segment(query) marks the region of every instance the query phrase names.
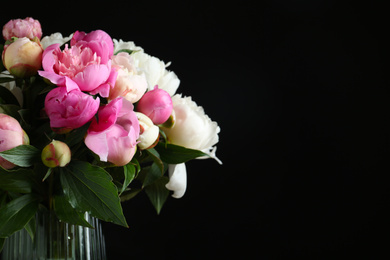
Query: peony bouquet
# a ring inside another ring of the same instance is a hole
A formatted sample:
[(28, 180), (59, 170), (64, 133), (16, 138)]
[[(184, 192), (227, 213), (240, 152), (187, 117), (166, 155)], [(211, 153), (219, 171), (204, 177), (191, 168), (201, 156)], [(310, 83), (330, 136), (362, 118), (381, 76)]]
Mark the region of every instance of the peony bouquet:
[(31, 223), (37, 211), (42, 208), (53, 211), (60, 221), (83, 226), (89, 226), (84, 217), (86, 212), (99, 219), (127, 227), (120, 203), (132, 198), (142, 191), (146, 193), (158, 214), (171, 191), (174, 198), (181, 198), (186, 189), (186, 174), (185, 161), (202, 158), (213, 158), (220, 163), (215, 154), (220, 129), (191, 98), (176, 94), (180, 82), (174, 72), (167, 70), (168, 64), (146, 53), (132, 42), (112, 39), (105, 31), (98, 30), (87, 33), (78, 30), (67, 38), (58, 33), (43, 37), (40, 22), (31, 18), (10, 20), (3, 28), (4, 44), (0, 45), (2, 59), (0, 66), (0, 248), (5, 239), (15, 232), (24, 228), (31, 232)]

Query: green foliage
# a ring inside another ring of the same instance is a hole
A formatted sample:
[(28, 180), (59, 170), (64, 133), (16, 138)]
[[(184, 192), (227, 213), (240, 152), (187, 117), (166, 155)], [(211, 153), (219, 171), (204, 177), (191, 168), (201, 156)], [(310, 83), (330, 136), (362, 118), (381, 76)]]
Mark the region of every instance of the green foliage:
[(165, 202), (168, 197), (169, 193), (165, 186), (168, 182), (168, 177), (165, 176), (160, 178), (148, 186), (146, 187), (145, 191), (155, 209), (156, 209), (157, 213), (158, 214), (159, 214)]
[(87, 211), (91, 213), (91, 215), (103, 220), (127, 227), (127, 223), (123, 214), (117, 189), (112, 181), (112, 177), (102, 168), (82, 161), (72, 161), (69, 165), (60, 171), (60, 179), (64, 194), (70, 205), (78, 211), (83, 212)]
[(171, 144), (166, 144), (161, 142), (160, 141), (155, 148), (158, 152), (160, 155), (161, 160), (169, 164), (178, 164), (186, 162), (193, 159), (198, 158), (196, 157), (208, 156), (208, 155), (199, 150), (189, 149), (184, 147)]
[(0, 238), (5, 238), (11, 235), (25, 226), (35, 214), (38, 208), (40, 198), (32, 194), (26, 194), (13, 200), (4, 206), (0, 208)]
[(23, 167), (29, 167), (39, 160), (40, 160), (40, 156), (41, 152), (36, 148), (34, 146), (28, 145), (21, 145), (6, 151), (0, 152), (0, 156), (7, 160), (8, 161), (18, 166)]

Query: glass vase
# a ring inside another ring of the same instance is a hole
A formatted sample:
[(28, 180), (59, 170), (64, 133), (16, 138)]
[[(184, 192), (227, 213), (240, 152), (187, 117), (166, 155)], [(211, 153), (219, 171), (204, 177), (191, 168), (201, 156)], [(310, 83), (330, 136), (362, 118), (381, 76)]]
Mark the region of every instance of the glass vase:
[(36, 224), (35, 238), (32, 240), (28, 232), (24, 229), (17, 232), (8, 238), (5, 243), (2, 254), (2, 260), (52, 260), (56, 259), (67, 260), (106, 260), (105, 244), (100, 221), (86, 213), (85, 218), (94, 228), (94, 229), (66, 223), (60, 222), (54, 213), (47, 211), (38, 211), (35, 218)]

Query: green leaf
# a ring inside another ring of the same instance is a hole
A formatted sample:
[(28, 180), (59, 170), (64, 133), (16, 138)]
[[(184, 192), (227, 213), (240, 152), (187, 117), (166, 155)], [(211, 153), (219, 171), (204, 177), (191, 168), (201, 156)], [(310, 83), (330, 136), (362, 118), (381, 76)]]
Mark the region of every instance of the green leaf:
[(132, 188), (129, 190), (127, 190), (123, 193), (122, 193), (120, 197), (122, 203), (123, 202), (124, 202), (133, 198), (144, 189), (138, 188)]
[(35, 216), (33, 216), (30, 220), (25, 226), (26, 227), (24, 227), (26, 231), (27, 231), (30, 236), (33, 242), (36, 230), (36, 225)]
[(88, 211), (94, 216), (105, 221), (112, 222), (116, 224), (128, 227), (121, 207), (117, 189), (115, 185), (112, 181), (112, 177), (102, 168), (82, 161), (72, 161), (69, 165), (63, 168), (60, 168), (60, 178), (64, 194), (73, 208), (83, 212)]
[(198, 150), (190, 149), (180, 146), (171, 144), (167, 144), (160, 142), (155, 147), (155, 148), (158, 152), (162, 161), (169, 164), (176, 164), (183, 163), (201, 156), (208, 156), (208, 155)]
[(85, 220), (84, 215), (85, 212), (80, 212), (78, 211), (72, 206), (64, 195), (55, 195), (53, 199), (54, 210), (58, 218), (63, 221), (69, 223), (76, 225), (85, 226), (85, 227), (94, 228)]
[(136, 173), (136, 167), (134, 164), (130, 163), (124, 166), (123, 165), (124, 175), (125, 177), (122, 188), (120, 192), (121, 195), (126, 189), (131, 182), (135, 177)]
[(168, 182), (169, 181), (168, 177), (164, 176), (163, 177), (153, 183), (145, 188), (145, 191), (155, 209), (156, 209), (157, 213), (158, 214), (159, 214), (166, 200), (169, 195), (169, 191), (167, 190), (165, 186)]
[(31, 193), (33, 188), (36, 183), (34, 179), (33, 171), (29, 169), (23, 169), (21, 168), (17, 170), (6, 170), (0, 167), (0, 189), (11, 192), (24, 193)]
[(21, 167), (29, 167), (33, 165), (37, 160), (40, 160), (40, 154), (41, 154), (40, 150), (39, 150), (33, 146), (29, 145), (21, 145), (6, 151), (0, 152), (0, 156), (12, 163)]
[(159, 179), (163, 176), (163, 171), (162, 173), (157, 163), (154, 162), (151, 166), (152, 167), (149, 167), (145, 177), (143, 181), (143, 187), (145, 187), (150, 185), (154, 182)]
[(164, 171), (164, 166), (159, 154), (154, 148), (150, 148), (150, 149), (145, 150), (149, 155), (150, 157), (154, 162), (159, 169), (160, 169), (161, 173), (165, 172)]
[[(3, 104), (11, 104), (19, 106), (19, 102), (18, 101), (12, 92), (6, 88), (2, 86), (0, 86), (0, 102), (3, 102)], [(1, 77), (0, 80), (2, 79)]]
[(11, 235), (17, 231), (25, 227), (26, 225), (35, 214), (38, 208), (39, 202), (39, 198), (31, 194), (27, 194), (13, 200), (0, 209), (0, 237), (3, 238), (7, 237)]

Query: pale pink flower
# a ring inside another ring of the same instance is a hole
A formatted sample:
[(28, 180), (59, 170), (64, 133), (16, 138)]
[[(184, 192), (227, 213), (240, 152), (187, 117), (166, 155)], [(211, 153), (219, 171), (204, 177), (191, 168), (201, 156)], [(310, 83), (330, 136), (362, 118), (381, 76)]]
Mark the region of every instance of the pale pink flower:
[(98, 122), (94, 116), (85, 139), (86, 146), (92, 151), (99, 156), (100, 160), (106, 162), (110, 162), (118, 166), (123, 166), (130, 162), (134, 155), (136, 150), (137, 140), (139, 136), (140, 128), (138, 120), (133, 108), (132, 103), (122, 98), (117, 98), (99, 109), (98, 116)]
[(137, 71), (136, 65), (132, 56), (124, 52), (120, 53), (112, 57), (112, 65), (118, 67), (118, 75), (114, 87), (110, 90), (109, 99), (114, 99), (118, 97), (123, 97), (133, 103), (137, 102), (142, 96), (145, 92), (147, 88), (147, 82), (144, 74)]
[[(28, 138), (17, 120), (12, 117), (5, 114), (0, 113), (0, 152), (8, 150), (16, 147), (23, 144), (28, 144)], [(6, 169), (12, 169), (15, 165), (4, 159), (0, 155), (0, 166)]]
[(26, 37), (32, 40), (36, 37), (40, 39), (42, 35), (42, 31), (41, 26), (38, 20), (34, 20), (33, 18), (29, 17), (28, 17), (24, 19), (20, 19), (10, 20), (8, 23), (3, 26), (3, 30), (2, 33), (5, 40), (11, 40), (12, 37), (17, 37), (19, 38)]
[(36, 74), (38, 70), (42, 67), (42, 56), (43, 50), (39, 42), (31, 41), (28, 37), (18, 38), (18, 39), (10, 44), (5, 46), (2, 56), (3, 63), (6, 69), (14, 76), (22, 78), (29, 77)]

